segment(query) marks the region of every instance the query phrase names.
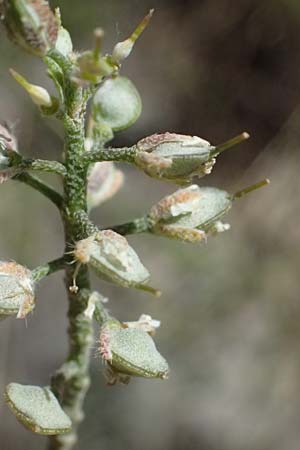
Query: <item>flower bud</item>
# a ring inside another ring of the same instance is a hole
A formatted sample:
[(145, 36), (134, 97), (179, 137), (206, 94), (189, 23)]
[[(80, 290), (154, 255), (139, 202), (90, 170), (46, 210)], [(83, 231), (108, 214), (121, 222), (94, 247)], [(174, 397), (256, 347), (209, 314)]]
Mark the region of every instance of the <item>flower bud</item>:
[(57, 38), (59, 25), (58, 19), (51, 10), (47, 1), (43, 0), (3, 0), (1, 6), (1, 11), (3, 18), (9, 37), (17, 44), (29, 52), (41, 57), (45, 55), (49, 49), (54, 47)]
[(14, 70), (10, 68), (10, 72), (14, 79), (24, 88), (31, 98), (34, 104), (40, 107), (44, 112), (48, 111), (49, 113), (53, 113), (57, 111), (58, 107), (58, 102), (56, 98), (51, 97), (47, 90), (42, 87), (29, 83), (26, 79)]
[(123, 41), (116, 44), (113, 50), (112, 57), (113, 61), (119, 64), (130, 55), (136, 41), (147, 26), (154, 12), (154, 9), (151, 9), (150, 11), (144, 18), (133, 32), (130, 37)]
[(121, 131), (133, 125), (141, 114), (142, 104), (140, 96), (134, 85), (128, 78), (120, 76), (116, 76), (105, 81), (99, 88), (94, 96), (92, 103), (92, 116), (95, 122), (100, 124), (103, 123), (109, 127), (114, 131)]
[(188, 242), (199, 242), (205, 239), (207, 235), (211, 235), (228, 230), (231, 227), (227, 224), (223, 224), (220, 220), (231, 208), (234, 200), (244, 195), (269, 183), (269, 180), (264, 180), (233, 195), (223, 190), (210, 187), (200, 187), (197, 185), (192, 185), (186, 188), (178, 190), (173, 194), (166, 197), (151, 208), (149, 215), (150, 232), (162, 235), (175, 239)]
[(91, 170), (88, 177), (87, 200), (89, 209), (91, 209), (98, 206), (116, 194), (121, 187), (123, 183), (124, 177), (121, 171), (116, 169), (113, 162), (99, 162), (94, 165)]
[(24, 385), (16, 383), (11, 383), (6, 387), (5, 398), (6, 402), (19, 421), (27, 428), (35, 433), (43, 435), (56, 435), (65, 433), (70, 431), (72, 426), (72, 422), (62, 409), (53, 393), (49, 387), (44, 387)]
[(79, 84), (85, 85), (90, 83), (94, 84), (98, 84), (102, 81), (104, 77), (110, 76), (115, 70), (115, 66), (105, 57), (95, 57), (95, 53), (92, 51), (86, 51), (78, 56), (77, 61), (77, 68), (74, 73), (74, 80)]
[(207, 141), (195, 136), (181, 135), (169, 132), (161, 134), (155, 134), (140, 140), (137, 144), (137, 153), (135, 161), (136, 165), (151, 177), (167, 179), (179, 184), (185, 184), (191, 181), (194, 176), (201, 177), (211, 173), (217, 155), (226, 149), (248, 138), (248, 134), (244, 133), (217, 147), (213, 146)]
[(104, 230), (78, 242), (75, 247), (74, 254), (76, 260), (82, 264), (87, 264), (102, 278), (125, 287), (134, 287), (145, 290), (150, 290), (151, 288), (144, 285), (148, 280), (150, 276), (148, 270), (144, 267), (135, 251), (129, 245), (126, 239), (122, 236), (110, 230)]
[(123, 328), (120, 322), (112, 319), (107, 321), (103, 326), (100, 333), (99, 346), (99, 351), (102, 357), (109, 366), (108, 377), (109, 375), (108, 384), (114, 384), (118, 381), (128, 383), (130, 376), (150, 378), (154, 378), (167, 379), (169, 374), (169, 368), (166, 361), (157, 350), (153, 340), (149, 334), (142, 329), (136, 328)]
[(14, 262), (0, 262), (0, 317), (3, 319), (11, 315), (17, 315), (17, 318), (25, 318), (26, 315), (34, 309), (34, 283), (31, 276), (31, 272), (26, 268)]

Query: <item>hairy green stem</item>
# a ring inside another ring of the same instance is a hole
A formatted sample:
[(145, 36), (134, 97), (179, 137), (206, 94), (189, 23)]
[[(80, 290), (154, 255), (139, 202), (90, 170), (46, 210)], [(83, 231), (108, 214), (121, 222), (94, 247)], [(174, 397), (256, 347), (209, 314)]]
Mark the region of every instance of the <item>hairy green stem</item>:
[[(83, 314), (86, 307), (86, 296), (81, 293), (90, 290), (90, 282), (87, 268), (82, 266), (77, 275), (76, 282), (79, 289), (76, 293), (69, 289), (73, 282), (75, 266), (70, 264), (66, 268), (65, 279), (69, 302), (69, 309), (68, 313), (69, 325), (68, 331), (69, 339), (69, 349), (67, 360), (52, 378), (52, 388), (63, 408), (71, 419), (73, 424), (72, 431), (65, 435), (58, 435), (50, 438), (49, 450), (70, 450), (77, 440), (77, 428), (83, 417), (82, 405), (90, 383), (89, 372), (90, 356), (93, 339), (93, 329), (91, 320)], [(64, 124), (65, 130), (65, 165), (67, 173), (64, 179), (64, 210), (62, 215), (64, 223), (66, 247), (66, 255), (72, 250), (72, 244), (83, 237), (79, 212), (87, 210), (86, 194), (87, 174), (87, 166), (80, 161), (84, 150), (84, 122), (86, 103), (86, 97), (82, 89), (73, 83), (71, 79), (71, 73), (67, 71), (66, 75)]]
[(111, 161), (133, 163), (137, 152), (136, 146), (131, 147), (117, 148), (103, 148), (89, 151), (84, 154), (81, 161), (85, 164), (95, 163), (96, 162)]
[(145, 217), (138, 218), (126, 223), (109, 227), (108, 228), (116, 232), (121, 235), (137, 234), (140, 233), (148, 232), (150, 228), (150, 225), (149, 220), (147, 216), (143, 216)]
[(43, 278), (49, 275), (65, 268), (66, 264), (66, 261), (64, 255), (63, 257), (53, 260), (43, 265), (36, 267), (32, 272), (32, 277), (35, 282), (39, 281)]
[(63, 198), (60, 194), (47, 184), (43, 181), (38, 178), (27, 173), (22, 173), (15, 175), (13, 178), (26, 184), (30, 186), (35, 189), (41, 193), (46, 197), (60, 209), (63, 207)]
[(65, 176), (66, 174), (66, 169), (64, 165), (63, 164), (56, 161), (51, 161), (39, 159), (25, 159), (21, 162), (20, 167), (29, 170), (45, 172), (59, 174), (57, 175)]

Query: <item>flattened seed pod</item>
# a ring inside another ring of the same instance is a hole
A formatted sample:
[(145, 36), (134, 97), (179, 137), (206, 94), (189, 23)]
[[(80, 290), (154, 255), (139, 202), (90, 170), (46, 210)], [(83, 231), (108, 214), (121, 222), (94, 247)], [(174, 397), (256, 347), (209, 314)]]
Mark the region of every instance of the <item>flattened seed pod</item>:
[(16, 417), (25, 427), (38, 434), (47, 435), (56, 435), (65, 433), (70, 431), (72, 424), (70, 419), (61, 408), (56, 398), (49, 387), (28, 386), (15, 383), (11, 383), (6, 387), (5, 398), (7, 403)]
[(190, 136), (167, 132), (162, 134), (155, 134), (140, 140), (137, 144), (137, 152), (135, 160), (136, 165), (144, 171), (148, 175), (155, 178), (160, 178), (172, 181), (178, 184), (185, 184), (190, 182), (193, 177), (201, 177), (210, 174), (215, 163), (215, 158), (218, 154), (227, 149), (248, 138), (248, 134), (244, 133), (219, 146), (213, 146), (207, 141), (197, 136)]
[(234, 194), (230, 194), (226, 191), (211, 187), (200, 187), (197, 185), (192, 185), (186, 188), (178, 190), (174, 194), (167, 196), (152, 207), (148, 216), (150, 231), (153, 233), (188, 242), (198, 242), (203, 240), (206, 236), (228, 230), (231, 227), (227, 224), (223, 224), (220, 220), (231, 208), (234, 200), (240, 198), (246, 194), (263, 186), (269, 184), (269, 180), (265, 179)]
[(31, 272), (26, 268), (14, 262), (0, 262), (0, 318), (3, 319), (12, 315), (17, 315), (17, 318), (24, 318), (28, 313), (32, 311), (35, 305), (34, 302), (34, 284), (31, 276)]
[(114, 131), (121, 131), (131, 126), (137, 120), (141, 113), (142, 105), (140, 95), (132, 82), (127, 77), (117, 76), (110, 79), (108, 79), (100, 86), (95, 95), (92, 102), (92, 115), (95, 122), (104, 123)]
[(126, 239), (118, 234), (110, 230), (105, 230), (97, 233), (84, 240), (77, 242), (74, 253), (76, 260), (83, 264), (87, 264), (101, 277), (107, 280), (126, 287), (134, 287), (142, 289), (148, 289), (144, 285), (149, 279), (149, 271), (144, 267), (135, 251), (130, 247)]
[(173, 194), (166, 197), (152, 207), (149, 214), (150, 222), (152, 225), (151, 232), (155, 234), (159, 234), (176, 239), (189, 242), (198, 242), (204, 240), (206, 235), (215, 229), (216, 224), (218, 224), (218, 231), (224, 231), (230, 227), (226, 224), (221, 227), (220, 218), (228, 212), (232, 205), (233, 197), (225, 191), (214, 188), (204, 187), (202, 188), (197, 185), (192, 185), (187, 188), (178, 190)]
[(123, 328), (119, 321), (113, 320), (109, 320), (102, 327), (99, 340), (100, 346), (99, 350), (102, 357), (110, 367), (108, 384), (114, 384), (118, 381), (125, 382), (129, 382), (128, 377), (133, 376), (138, 377), (167, 379), (169, 374), (169, 368), (166, 361), (157, 350), (153, 340), (147, 332), (138, 328)]

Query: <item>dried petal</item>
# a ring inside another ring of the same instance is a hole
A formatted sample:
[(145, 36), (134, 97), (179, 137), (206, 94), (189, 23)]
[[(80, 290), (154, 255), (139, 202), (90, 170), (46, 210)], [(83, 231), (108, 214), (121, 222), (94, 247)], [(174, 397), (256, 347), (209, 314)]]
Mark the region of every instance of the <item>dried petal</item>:
[(122, 324), (129, 328), (141, 329), (146, 332), (152, 336), (156, 333), (156, 329), (160, 327), (161, 323), (159, 320), (153, 320), (151, 316), (146, 314), (142, 314), (139, 318), (138, 321), (129, 322), (125, 322)]

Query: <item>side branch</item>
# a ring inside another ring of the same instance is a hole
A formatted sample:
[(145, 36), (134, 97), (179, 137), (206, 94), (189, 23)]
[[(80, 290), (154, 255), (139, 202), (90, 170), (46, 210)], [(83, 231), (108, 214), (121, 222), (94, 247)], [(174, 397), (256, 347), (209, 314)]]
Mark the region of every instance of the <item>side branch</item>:
[(22, 173), (14, 176), (13, 179), (15, 179), (24, 183), (30, 186), (35, 189), (41, 193), (51, 201), (60, 209), (62, 209), (63, 203), (63, 197), (55, 190), (47, 184), (38, 178), (31, 175), (27, 173)]
[(99, 228), (89, 219), (88, 214), (84, 211), (78, 211), (75, 215), (77, 222), (80, 223), (80, 232), (81, 240), (99, 231), (107, 230), (108, 229), (114, 231), (119, 234), (125, 236), (125, 235), (142, 233), (150, 231), (152, 223), (148, 216), (144, 216), (123, 224), (111, 226), (112, 227)]
[(115, 148), (103, 148), (90, 151), (85, 153), (82, 157), (82, 162), (85, 164), (108, 161), (122, 162), (133, 163), (137, 152), (136, 146), (131, 147)]
[(44, 265), (39, 266), (35, 268), (32, 272), (32, 276), (34, 281), (39, 281), (43, 278), (49, 275), (65, 268), (66, 266), (66, 261), (64, 256), (59, 258), (58, 258), (49, 262)]
[(22, 169), (29, 170), (44, 172), (50, 173), (54, 173), (58, 175), (65, 176), (66, 174), (66, 170), (65, 166), (61, 163), (56, 161), (52, 161), (39, 159), (23, 159), (19, 167)]
[(145, 217), (138, 218), (131, 221), (123, 224), (117, 225), (111, 227), (107, 227), (107, 228), (112, 230), (121, 235), (126, 236), (124, 235), (137, 234), (147, 232), (149, 232), (150, 228), (150, 222), (148, 216), (143, 216)]

